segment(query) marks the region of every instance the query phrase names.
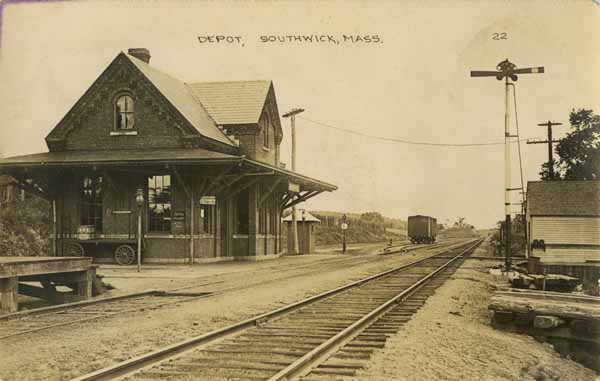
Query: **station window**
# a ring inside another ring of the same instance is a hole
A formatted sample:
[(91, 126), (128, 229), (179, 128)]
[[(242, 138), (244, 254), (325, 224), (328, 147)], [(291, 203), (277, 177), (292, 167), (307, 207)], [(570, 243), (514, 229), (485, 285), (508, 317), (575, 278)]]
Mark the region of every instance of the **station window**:
[(91, 225), (95, 227), (96, 231), (102, 231), (102, 177), (84, 177), (82, 184), (82, 199), (81, 222), (82, 225)]
[(202, 205), (202, 222), (200, 226), (202, 227), (202, 233), (207, 234), (215, 234), (216, 209), (216, 205)]
[(122, 95), (117, 98), (115, 105), (115, 124), (116, 130), (130, 130), (134, 128), (134, 124), (135, 120), (134, 116), (134, 101), (132, 97), (128, 95)]
[(269, 141), (271, 125), (269, 115), (266, 111), (264, 115), (263, 132), (263, 147), (268, 149), (270, 146)]
[(170, 232), (171, 230), (172, 204), (172, 192), (171, 175), (161, 175), (148, 177), (148, 201), (149, 231), (152, 232)]

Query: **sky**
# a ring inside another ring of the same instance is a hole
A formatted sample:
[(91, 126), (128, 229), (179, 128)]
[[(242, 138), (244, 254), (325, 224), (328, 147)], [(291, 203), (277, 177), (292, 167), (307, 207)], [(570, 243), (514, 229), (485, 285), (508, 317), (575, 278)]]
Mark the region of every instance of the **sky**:
[[(150, 49), (151, 65), (186, 82), (203, 81), (272, 79), (281, 114), (297, 106), (307, 110), (297, 117), (297, 172), (338, 185), (337, 191), (320, 195), (304, 204), (307, 209), (355, 212), (377, 211), (386, 216), (405, 219), (410, 214), (424, 214), (452, 222), (462, 217), (479, 228), (491, 227), (504, 217), (504, 146), (450, 147), (410, 145), (363, 136), (368, 135), (411, 141), (455, 144), (501, 142), (504, 138), (504, 86), (494, 78), (470, 78), (470, 70), (492, 70), (506, 57), (520, 67), (545, 66), (545, 74), (522, 75), (516, 83), (518, 120), (521, 138), (545, 138), (546, 129), (536, 124), (550, 120), (564, 123), (553, 130), (556, 139), (568, 132), (568, 113), (574, 108), (590, 108), (600, 113), (600, 6), (591, 1), (326, 1), (322, 2), (108, 1), (38, 2), (3, 4), (0, 54), (0, 151), (5, 157), (47, 151), (44, 138), (119, 52), (136, 46)], [(546, 145), (521, 145), (525, 182), (539, 180), (540, 165), (548, 159)], [(339, 42), (262, 42), (261, 36), (326, 35)], [(290, 164), (289, 119), (283, 119), (282, 161)], [(513, 145), (511, 162), (513, 187), (520, 185), (517, 145)], [(343, 36), (378, 36), (378, 42), (343, 42)], [(222, 34), (237, 42), (199, 42)], [(364, 134), (357, 135), (330, 128), (323, 124)], [(514, 113), (511, 109), (511, 130), (516, 134)], [(520, 202), (520, 194), (514, 193), (512, 202)]]

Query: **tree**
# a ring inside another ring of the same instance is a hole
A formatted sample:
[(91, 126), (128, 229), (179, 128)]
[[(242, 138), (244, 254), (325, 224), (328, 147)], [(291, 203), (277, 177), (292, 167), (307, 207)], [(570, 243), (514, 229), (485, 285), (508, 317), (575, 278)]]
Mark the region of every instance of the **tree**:
[[(516, 215), (511, 224), (511, 253), (514, 255), (522, 255), (525, 251), (526, 246), (525, 235), (525, 220), (523, 215), (519, 214), (520, 215)], [(494, 232), (491, 238), (492, 246), (497, 248), (501, 247), (503, 248), (505, 243), (502, 240), (500, 232), (501, 229), (504, 225), (505, 221), (504, 220), (496, 222), (498, 229)], [(497, 252), (497, 256), (501, 253)]]
[[(583, 109), (577, 110), (573, 109), (570, 114), (569, 119), (572, 131), (567, 134), (556, 146), (556, 152), (560, 158), (554, 165), (555, 179), (572, 180), (594, 180), (600, 178), (600, 116), (595, 114), (593, 110)], [(540, 175), (543, 180), (550, 180), (548, 163), (543, 163)]]
[(468, 228), (472, 226), (470, 225), (465, 222), (467, 218), (463, 217), (459, 217), (457, 221), (454, 222), (453, 227), (458, 228)]

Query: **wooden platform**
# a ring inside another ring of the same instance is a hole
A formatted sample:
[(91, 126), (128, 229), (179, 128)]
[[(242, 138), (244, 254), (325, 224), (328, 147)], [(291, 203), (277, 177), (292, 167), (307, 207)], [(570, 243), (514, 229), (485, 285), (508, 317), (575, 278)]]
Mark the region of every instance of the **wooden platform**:
[(489, 309), (493, 311), (492, 324), (497, 328), (528, 334), (544, 341), (550, 342), (563, 357), (569, 355), (574, 359), (595, 370), (600, 372), (600, 297), (589, 296), (555, 292), (512, 289), (508, 291), (496, 291), (492, 297)]
[[(18, 308), (18, 293), (49, 300), (55, 302), (75, 301), (86, 299), (92, 296), (92, 287), (95, 276), (95, 269), (92, 265), (92, 258), (86, 257), (0, 257), (0, 314), (15, 312)], [(71, 288), (74, 292), (67, 294), (55, 290), (60, 284)], [(40, 282), (42, 287), (38, 287), (18, 282)]]

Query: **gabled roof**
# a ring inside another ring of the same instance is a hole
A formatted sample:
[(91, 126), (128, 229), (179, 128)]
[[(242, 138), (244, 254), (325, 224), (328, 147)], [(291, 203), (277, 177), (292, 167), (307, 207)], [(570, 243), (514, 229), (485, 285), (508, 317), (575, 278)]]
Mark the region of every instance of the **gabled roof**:
[(558, 216), (600, 216), (600, 181), (537, 181), (528, 183), (527, 196), (528, 213), (533, 216), (535, 215)]
[(253, 124), (258, 123), (266, 101), (272, 82), (265, 80), (257, 80), (255, 81), (215, 82), (209, 82), (189, 83), (188, 86), (197, 98), (201, 101), (203, 105), (218, 125), (241, 124)]
[(199, 133), (207, 137), (230, 145), (234, 145), (232, 141), (216, 126), (215, 122), (209, 115), (201, 103), (194, 95), (188, 86), (183, 82), (160, 71), (152, 67), (148, 64), (133, 56), (123, 53), (157, 88), (180, 113), (197, 129)]

